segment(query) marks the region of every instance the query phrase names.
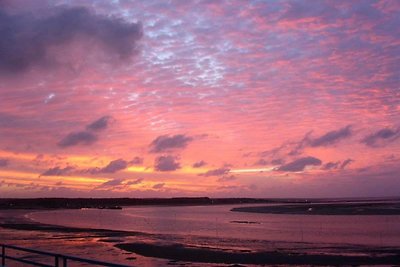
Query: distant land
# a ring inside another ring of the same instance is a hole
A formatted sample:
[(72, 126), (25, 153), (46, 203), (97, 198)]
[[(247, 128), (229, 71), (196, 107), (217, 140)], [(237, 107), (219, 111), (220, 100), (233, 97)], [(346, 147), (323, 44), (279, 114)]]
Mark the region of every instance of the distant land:
[(400, 202), (393, 200), (391, 201), (358, 202), (357, 203), (351, 202), (343, 202), (339, 203), (335, 202), (325, 203), (314, 203), (292, 204), (268, 206), (239, 207), (231, 209), (231, 211), (242, 212), (264, 213), (269, 214), (282, 214), (305, 215), (400, 215)]
[(154, 205), (174, 205), (212, 205), (235, 204), (251, 204), (274, 203), (302, 203), (345, 202), (383, 201), (400, 200), (400, 198), (371, 198), (343, 199), (339, 198), (335, 199), (305, 199), (295, 198), (287, 199), (265, 198), (220, 198), (198, 197), (178, 197), (174, 198), (30, 198), (22, 199), (0, 198), (0, 209), (70, 209), (93, 208), (117, 208), (125, 206)]

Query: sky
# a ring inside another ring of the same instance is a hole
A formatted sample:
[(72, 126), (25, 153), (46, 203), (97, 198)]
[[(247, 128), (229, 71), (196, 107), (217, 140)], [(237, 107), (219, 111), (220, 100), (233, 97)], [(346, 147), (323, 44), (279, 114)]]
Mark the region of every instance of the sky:
[(400, 1), (274, 1), (226, 1), (44, 0), (0, 0), (0, 197), (173, 197), (180, 196), (289, 198), (304, 197), (387, 197), (400, 195)]

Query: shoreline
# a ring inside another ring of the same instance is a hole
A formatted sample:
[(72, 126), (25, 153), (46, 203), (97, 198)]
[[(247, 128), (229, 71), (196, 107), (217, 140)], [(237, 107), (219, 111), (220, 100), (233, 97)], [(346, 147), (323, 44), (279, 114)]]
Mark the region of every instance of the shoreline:
[(258, 213), (273, 214), (296, 215), (344, 215), (348, 216), (355, 215), (400, 215), (400, 202), (376, 203), (372, 202), (370, 203), (323, 203), (289, 204), (282, 204), (271, 206), (255, 206), (239, 207), (231, 209), (232, 212), (243, 212)]
[[(271, 242), (276, 244), (264, 250), (238, 250), (205, 246), (195, 246), (177, 242), (177, 240), (163, 240), (161, 235), (130, 231), (122, 231), (105, 229), (87, 228), (68, 227), (35, 222), (23, 216), (33, 211), (26, 211), (14, 212), (20, 215), (9, 218), (0, 218), (0, 228), (13, 230), (17, 232), (30, 231), (41, 233), (48, 233), (56, 235), (65, 234), (77, 235), (81, 238), (95, 238), (97, 242), (106, 243), (122, 252), (135, 253), (135, 257), (129, 257), (133, 260), (138, 256), (168, 260), (173, 262), (241, 264), (253, 264), (257, 265), (264, 264), (307, 265), (360, 265), (397, 264), (400, 260), (400, 247), (387, 247), (344, 245), (320, 244), (301, 242)], [(150, 242), (142, 242), (142, 239), (154, 239)]]

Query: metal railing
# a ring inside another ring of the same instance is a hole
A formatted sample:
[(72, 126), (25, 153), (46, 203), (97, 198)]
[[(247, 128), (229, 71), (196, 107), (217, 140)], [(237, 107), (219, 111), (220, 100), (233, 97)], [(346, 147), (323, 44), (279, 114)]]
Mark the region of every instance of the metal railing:
[[(57, 253), (53, 253), (39, 250), (26, 248), (10, 245), (0, 244), (1, 248), (1, 262), (0, 266), (6, 267), (6, 259), (35, 266), (46, 267), (67, 267), (68, 262), (78, 262), (90, 264), (95, 265), (111, 267), (129, 267), (128, 265), (124, 265), (95, 260), (87, 259), (74, 256), (66, 255)], [(48, 256), (54, 258), (52, 260), (54, 264), (47, 264), (25, 259), (22, 257), (18, 257), (5, 254), (9, 250), (26, 252), (41, 255)]]

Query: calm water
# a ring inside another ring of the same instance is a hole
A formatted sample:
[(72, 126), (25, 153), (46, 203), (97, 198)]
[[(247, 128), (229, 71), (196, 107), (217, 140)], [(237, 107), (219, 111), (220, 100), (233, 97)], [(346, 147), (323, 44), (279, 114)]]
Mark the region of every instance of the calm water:
[[(121, 210), (104, 210), (98, 209), (76, 210), (63, 210), (40, 212), (35, 212), (28, 215), (32, 219), (39, 222), (67, 226), (97, 228), (132, 231), (168, 235), (183, 236), (195, 243), (203, 237), (217, 240), (238, 239), (244, 248), (255, 240), (268, 241), (303, 242), (321, 243), (352, 244), (387, 246), (400, 246), (400, 216), (348, 216), (296, 215), (283, 215), (231, 212), (230, 209), (241, 205), (221, 205), (219, 206), (147, 207), (134, 207)], [(254, 223), (237, 223), (233, 221), (245, 221)]]

